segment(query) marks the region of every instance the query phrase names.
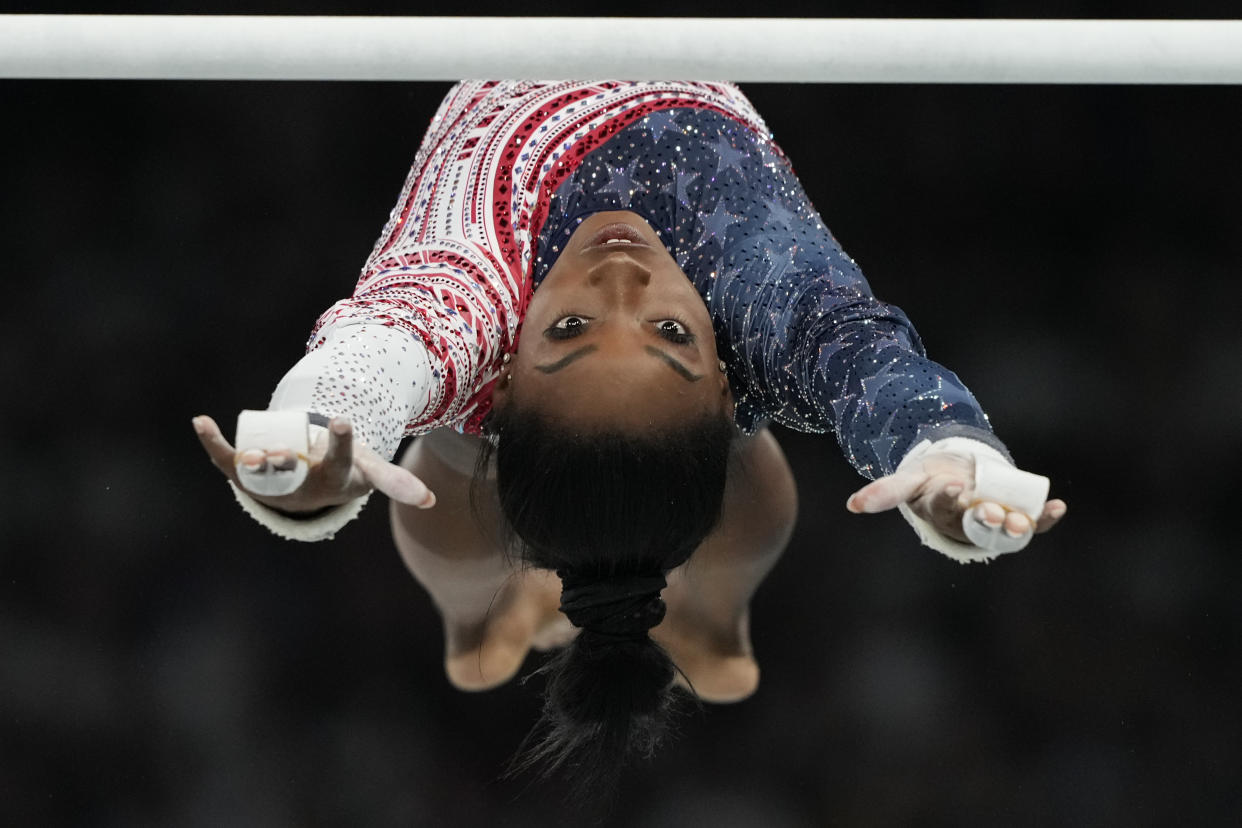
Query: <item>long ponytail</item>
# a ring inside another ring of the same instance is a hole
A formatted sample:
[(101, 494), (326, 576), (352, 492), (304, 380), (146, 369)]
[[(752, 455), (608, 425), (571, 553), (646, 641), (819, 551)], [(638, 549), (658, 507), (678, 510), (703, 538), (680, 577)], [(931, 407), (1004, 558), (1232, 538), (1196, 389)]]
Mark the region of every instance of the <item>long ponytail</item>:
[(511, 767), (515, 773), (540, 767), (546, 776), (562, 771), (580, 791), (610, 789), (627, 759), (650, 757), (664, 737), (677, 699), (675, 663), (648, 633), (663, 620), (666, 608), (661, 596), (667, 572), (686, 561), (719, 520), (734, 428), (728, 419), (711, 417), (667, 430), (634, 435), (615, 431), (581, 433), (509, 406), (493, 414), (486, 425), (492, 439), (478, 459), (481, 473), (495, 454), (500, 505), (508, 524), (511, 545), (529, 565), (557, 571), (562, 581), (561, 609), (581, 633), (538, 671), (547, 676), (543, 713)]

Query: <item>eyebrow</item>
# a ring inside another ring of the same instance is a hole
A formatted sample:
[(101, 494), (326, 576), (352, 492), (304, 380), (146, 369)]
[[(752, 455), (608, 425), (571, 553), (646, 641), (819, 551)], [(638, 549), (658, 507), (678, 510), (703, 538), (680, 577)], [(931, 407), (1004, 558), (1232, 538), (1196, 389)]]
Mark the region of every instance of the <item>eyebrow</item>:
[[(644, 350), (669, 364), (674, 370), (688, 382), (697, 382), (703, 377), (692, 372), (682, 363), (661, 349), (647, 344)], [(568, 354), (555, 362), (541, 365), (533, 366), (539, 371), (546, 374), (551, 374), (556, 372), (584, 356), (598, 349), (596, 345), (587, 345)]]
[(541, 365), (535, 365), (536, 369), (546, 374), (557, 372), (576, 360), (596, 350), (597, 346), (592, 344), (585, 346), (570, 353), (564, 357), (552, 363)]
[(649, 353), (665, 361), (680, 375), (688, 382), (696, 382), (703, 377), (692, 372), (682, 363), (663, 350), (652, 345), (648, 345), (644, 348)]

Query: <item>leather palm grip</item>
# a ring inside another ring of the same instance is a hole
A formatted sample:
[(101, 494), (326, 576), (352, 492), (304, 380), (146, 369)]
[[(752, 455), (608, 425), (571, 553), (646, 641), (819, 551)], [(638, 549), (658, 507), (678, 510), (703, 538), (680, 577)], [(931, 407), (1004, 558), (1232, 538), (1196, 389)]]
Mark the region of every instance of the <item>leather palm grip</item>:
[(993, 528), (975, 518), (975, 507), (982, 502), (996, 502), (1008, 512), (1017, 511), (1027, 515), (1033, 528), (1037, 523), (1048, 495), (1050, 484), (1049, 478), (1020, 470), (1001, 460), (975, 454), (975, 484), (971, 503), (963, 515), (962, 526), (966, 537), (978, 547), (1002, 554), (1021, 550), (1031, 541), (1033, 531), (1016, 538), (1009, 536), (1004, 530), (1003, 525)]
[[(268, 496), (278, 496), (295, 492), (306, 478), (309, 470), (309, 423), (307, 412), (278, 410), (244, 410), (239, 414), (235, 439), (235, 465), (239, 480), (244, 488), (251, 493)], [(296, 463), (291, 469), (278, 469), (268, 462), (258, 471), (247, 470), (240, 462), (241, 453), (251, 449), (270, 450), (278, 448), (288, 449), (296, 455)]]

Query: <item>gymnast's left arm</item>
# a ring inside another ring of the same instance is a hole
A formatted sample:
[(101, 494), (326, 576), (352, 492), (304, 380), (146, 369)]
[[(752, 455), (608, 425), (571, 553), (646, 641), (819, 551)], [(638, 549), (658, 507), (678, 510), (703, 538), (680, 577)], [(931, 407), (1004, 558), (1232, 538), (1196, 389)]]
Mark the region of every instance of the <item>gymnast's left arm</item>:
[(837, 270), (835, 280), (814, 279), (807, 283), (792, 319), (796, 329), (790, 332), (792, 374), (787, 376), (786, 406), (795, 409), (816, 409), (839, 440), (853, 466), (873, 481), (852, 494), (845, 505), (853, 513), (874, 513), (898, 509), (925, 544), (961, 562), (985, 560), (1026, 547), (1033, 534), (1049, 530), (1067, 511), (1064, 501), (1048, 498), (1048, 479), (1018, 469), (972, 394), (953, 372), (927, 358), (920, 340), (902, 311), (875, 299), (861, 273)]

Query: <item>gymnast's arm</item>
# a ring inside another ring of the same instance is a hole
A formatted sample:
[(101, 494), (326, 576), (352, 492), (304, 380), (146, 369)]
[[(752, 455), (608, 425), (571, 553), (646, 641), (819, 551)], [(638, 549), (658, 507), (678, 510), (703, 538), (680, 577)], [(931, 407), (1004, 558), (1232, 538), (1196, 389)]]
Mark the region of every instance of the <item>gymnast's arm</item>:
[[(1004, 445), (996, 438), (978, 402), (954, 373), (928, 358), (910, 323), (901, 310), (874, 299), (860, 273), (837, 270), (834, 278), (810, 277), (802, 283), (802, 293), (793, 310), (785, 347), (775, 349), (768, 370), (782, 372), (782, 366), (796, 366), (782, 377), (781, 418), (835, 432), (850, 462), (865, 476), (875, 480), (852, 495), (846, 507), (859, 514), (898, 508), (925, 544), (962, 562), (985, 560), (1024, 547), (1032, 531), (1047, 531), (1066, 510), (1061, 500), (1036, 503), (1030, 515), (1001, 505), (976, 488), (977, 468), (991, 463), (996, 478), (1032, 482), (1030, 476), (1017, 471)], [(966, 508), (985, 534), (994, 536), (985, 549), (968, 542), (962, 525)]]
[(309, 415), (312, 442), (306, 479), (291, 493), (272, 494), (271, 478), (291, 473), (298, 462), (291, 449), (278, 439), (263, 448), (235, 451), (211, 417), (195, 417), (194, 428), (214, 464), (224, 473), (241, 508), (280, 537), (309, 541), (327, 539), (358, 514), (374, 488), (382, 491), (394, 500), (423, 508), (434, 506), (435, 497), (416, 476), (390, 462), (407, 420), (416, 419), (432, 377), (427, 353), (403, 332), (383, 325), (358, 323), (323, 332), (319, 347), (306, 354), (279, 382), (267, 409)]
[(422, 174), (443, 164), (457, 116), (470, 107), (474, 86), (459, 84), (449, 91), (423, 139), (398, 200), (367, 261), (352, 295), (333, 304), (316, 322), (305, 356), (284, 376), (272, 396), (269, 409), (308, 412), (314, 437), (309, 477), (296, 493), (274, 498), (256, 494), (255, 478), (294, 462), (290, 451), (258, 452), (237, 457), (211, 418), (195, 418), (195, 428), (214, 463), (226, 474), (243, 509), (281, 536), (301, 540), (326, 539), (356, 515), (374, 487), (399, 501), (427, 509), (435, 498), (416, 477), (390, 462), (402, 438), (445, 426), (459, 426), (482, 413), (478, 403), (499, 371), (500, 356), (515, 335), (521, 280), (515, 276), (516, 264), (490, 252), (488, 226), (447, 226), (429, 216), (454, 214), (455, 189)]
[[(213, 461), (227, 474), (242, 508), (277, 534), (294, 540), (325, 540), (359, 512), (372, 487), (399, 501), (426, 508), (435, 501), (422, 482), (391, 462), (402, 437), (462, 422), (479, 390), (498, 369), (503, 339), (510, 334), (506, 311), (515, 301), (499, 298), (502, 287), (512, 283), (475, 244), (459, 239), (433, 239), (389, 246), (382, 236), (353, 295), (334, 304), (316, 323), (307, 355), (284, 376), (271, 398), (270, 409), (308, 412), (323, 426), (333, 417), (350, 423), (334, 425), (344, 436), (353, 431), (352, 462), (307, 479), (318, 486), (276, 499), (259, 497), (248, 483), (246, 464), (232, 462), (233, 452), (209, 418), (194, 423)], [(312, 426), (318, 433), (311, 461), (323, 462), (338, 444), (327, 428)], [(266, 463), (287, 461), (286, 452), (256, 458), (258, 475), (271, 473)], [(313, 516), (286, 513), (322, 510)], [(337, 450), (348, 453), (351, 440)]]
[[(740, 232), (732, 231), (704, 292), (721, 338), (734, 354), (729, 373), (738, 403), (738, 423), (747, 428), (769, 418), (800, 431), (834, 433), (851, 465), (875, 482), (859, 490), (846, 504), (853, 513), (898, 509), (925, 544), (962, 562), (988, 559), (1024, 546), (1033, 530), (1046, 530), (1065, 512), (1065, 505), (1057, 500), (1026, 507), (1031, 515), (976, 496), (976, 467), (1000, 470), (992, 479), (1031, 482), (1032, 477), (1015, 469), (1003, 443), (993, 433), (985, 413), (963, 383), (946, 368), (927, 358), (919, 337), (902, 310), (877, 299), (854, 261), (845, 255), (814, 209), (786, 161), (760, 139), (751, 139), (750, 154), (762, 160), (736, 181), (734, 203), (752, 203)], [(967, 542), (966, 529), (977, 538), (987, 535), (986, 549)], [(967, 508), (979, 525), (962, 523)]]

